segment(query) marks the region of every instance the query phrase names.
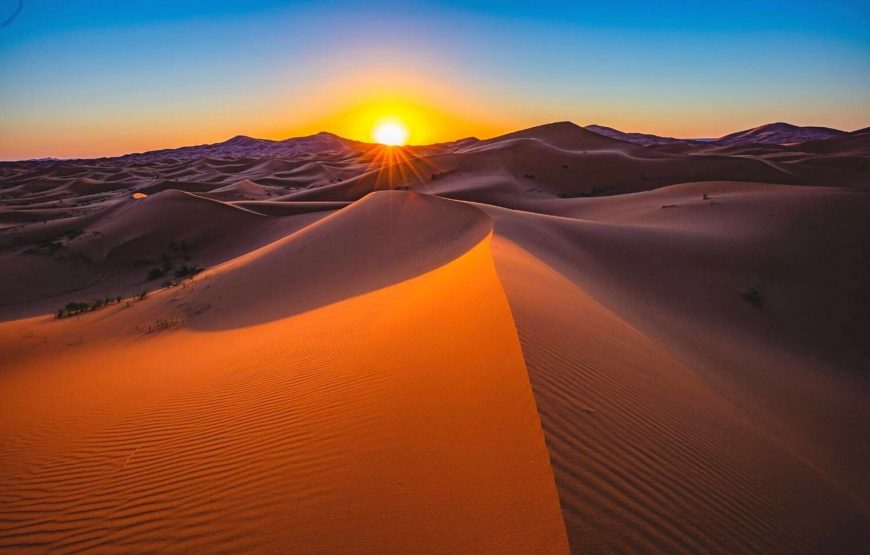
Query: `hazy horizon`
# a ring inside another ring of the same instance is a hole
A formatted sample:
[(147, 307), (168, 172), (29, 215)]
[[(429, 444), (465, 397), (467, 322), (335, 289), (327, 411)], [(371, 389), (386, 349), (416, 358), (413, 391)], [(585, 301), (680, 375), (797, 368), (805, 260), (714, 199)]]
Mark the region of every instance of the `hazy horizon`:
[[(328, 130), (321, 130), (315, 132), (285, 137), (274, 137), (270, 138), (239, 134), (204, 143), (180, 144), (139, 151), (131, 151), (114, 154), (87, 156), (47, 156), (19, 159), (0, 159), (0, 162), (11, 162), (54, 159), (59, 160), (94, 159), (107, 158), (151, 152), (217, 144), (221, 144), (237, 137), (246, 137), (252, 139), (277, 142), (308, 137), (326, 133), (345, 139), (376, 145), (379, 143), (373, 138), (353, 139)], [(483, 136), (466, 135), (427, 143), (410, 143), (402, 146), (425, 146), (439, 143), (452, 142), (470, 138), (488, 140), (496, 137), (497, 135)], [(534, 123), (521, 129), (508, 129), (498, 135), (505, 134), (524, 129), (540, 127), (565, 122), (574, 124), (584, 128), (595, 125), (602, 125), (594, 123), (582, 124), (566, 120), (548, 122)], [(735, 129), (719, 136), (671, 137), (670, 138), (702, 141), (707, 140), (715, 140), (730, 133), (745, 130), (743, 129)], [(826, 126), (800, 125), (789, 122), (767, 122), (745, 129), (753, 129), (764, 125), (784, 123), (802, 127), (828, 127)], [(628, 133), (643, 133), (663, 137), (668, 135), (649, 131), (641, 132), (629, 129), (618, 129), (617, 131)], [(857, 131), (868, 127), (864, 125), (851, 129), (840, 129), (847, 132)]]

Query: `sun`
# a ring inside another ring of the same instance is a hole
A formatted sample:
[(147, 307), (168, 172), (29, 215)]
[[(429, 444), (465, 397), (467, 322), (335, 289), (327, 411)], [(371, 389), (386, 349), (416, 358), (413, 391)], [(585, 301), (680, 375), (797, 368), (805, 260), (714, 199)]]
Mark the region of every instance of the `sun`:
[(389, 146), (402, 146), (406, 144), (409, 136), (409, 131), (407, 127), (402, 121), (395, 118), (384, 118), (377, 123), (372, 131), (372, 135), (375, 141), (381, 144)]

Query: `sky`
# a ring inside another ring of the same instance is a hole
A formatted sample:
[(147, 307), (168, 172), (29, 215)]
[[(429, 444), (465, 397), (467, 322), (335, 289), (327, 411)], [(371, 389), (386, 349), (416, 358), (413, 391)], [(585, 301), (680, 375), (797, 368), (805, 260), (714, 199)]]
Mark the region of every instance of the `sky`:
[(239, 134), (276, 139), (328, 131), (357, 140), (372, 140), (372, 129), (381, 117), (398, 117), (408, 125), (411, 144), (426, 144), (471, 136), (486, 137), (539, 124), (565, 120), (678, 137), (712, 137), (774, 121), (852, 129), (870, 126), (870, 0), (635, 1), (631, 0), (433, 1), (107, 0), (0, 0), (0, 160), (46, 157), (92, 157), (222, 141)]

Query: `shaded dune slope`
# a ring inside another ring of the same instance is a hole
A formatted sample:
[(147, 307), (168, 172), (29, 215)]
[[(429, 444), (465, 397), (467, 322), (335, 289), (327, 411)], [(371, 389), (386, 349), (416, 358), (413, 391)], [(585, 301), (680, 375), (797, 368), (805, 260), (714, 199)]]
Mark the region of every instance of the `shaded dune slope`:
[[(735, 183), (700, 183), (607, 199), (584, 199), (560, 204), (561, 217), (483, 207), (496, 221), (496, 263), (510, 299), (550, 449), (572, 546), (576, 552), (645, 551), (688, 552), (860, 552), (867, 539), (870, 491), (864, 464), (868, 415), (866, 379), (867, 294), (863, 285), (870, 277), (866, 223), (868, 195), (861, 191)], [(743, 297), (751, 286), (763, 290), (761, 307)]]
[[(680, 185), (616, 198), (537, 204), (541, 214), (482, 207), (496, 219), (498, 231), (578, 278), (600, 298), (604, 295), (613, 302), (641, 308), (651, 327), (676, 325), (687, 316), (716, 328), (714, 336), (747, 342), (772, 343), (817, 360), (825, 360), (844, 371), (857, 370), (868, 352), (860, 340), (870, 329), (861, 309), (870, 301), (864, 284), (870, 277), (868, 227), (865, 215), (870, 208), (870, 195), (859, 190), (712, 182)], [(759, 310), (741, 296), (756, 287), (767, 310)], [(838, 214), (836, 221), (829, 221), (832, 213)]]
[(677, 361), (671, 354), (590, 297), (578, 285), (509, 240), (496, 241), (495, 259), (513, 310), (547, 440), (572, 549), (577, 553), (738, 553), (859, 552), (866, 539), (866, 508), (826, 475), (817, 471), (741, 408), (709, 386), (699, 374)]
[[(230, 204), (203, 198), (176, 190), (169, 190), (139, 200), (127, 199), (93, 214), (51, 222), (44, 225), (10, 230), (0, 241), (0, 257), (8, 267), (10, 281), (0, 294), (0, 310), (3, 314), (23, 316), (53, 311), (69, 301), (90, 301), (92, 297), (120, 294), (127, 295), (160, 287), (163, 279), (172, 277), (171, 271), (162, 279), (150, 281), (146, 279), (150, 269), (162, 266), (167, 259), (175, 267), (185, 265), (212, 266), (257, 248), (321, 218), (326, 213), (296, 211), (291, 218), (277, 218)], [(52, 243), (56, 246), (34, 248), (32, 244), (47, 245)]]

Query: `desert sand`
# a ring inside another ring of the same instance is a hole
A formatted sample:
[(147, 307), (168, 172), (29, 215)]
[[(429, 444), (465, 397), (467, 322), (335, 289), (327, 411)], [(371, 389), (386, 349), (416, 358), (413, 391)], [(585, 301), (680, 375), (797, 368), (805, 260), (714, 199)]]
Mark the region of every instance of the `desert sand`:
[(870, 543), (868, 368), (870, 359), (870, 135), (784, 129), (806, 141), (771, 144), (773, 127), (730, 135), (717, 143), (643, 139), (644, 147), (562, 121), (489, 139), (391, 149), (324, 134), (278, 142), (239, 137), (223, 143), (107, 159), (0, 163), (0, 550), (17, 552), (572, 553), (862, 553)]

